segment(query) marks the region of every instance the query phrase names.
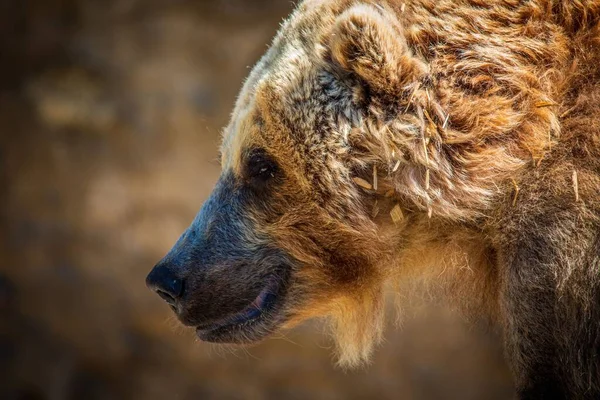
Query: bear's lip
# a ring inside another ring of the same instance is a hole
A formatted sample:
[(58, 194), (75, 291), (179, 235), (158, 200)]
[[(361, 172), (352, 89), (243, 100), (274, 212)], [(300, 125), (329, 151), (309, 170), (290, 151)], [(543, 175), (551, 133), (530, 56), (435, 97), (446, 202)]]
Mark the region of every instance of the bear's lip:
[(248, 305), (240, 311), (229, 315), (215, 322), (196, 326), (196, 334), (202, 340), (207, 342), (222, 343), (239, 343), (237, 344), (249, 343), (258, 341), (267, 336), (277, 328), (282, 321), (282, 316), (278, 313), (283, 302), (283, 283), (271, 277), (267, 283), (254, 300)]

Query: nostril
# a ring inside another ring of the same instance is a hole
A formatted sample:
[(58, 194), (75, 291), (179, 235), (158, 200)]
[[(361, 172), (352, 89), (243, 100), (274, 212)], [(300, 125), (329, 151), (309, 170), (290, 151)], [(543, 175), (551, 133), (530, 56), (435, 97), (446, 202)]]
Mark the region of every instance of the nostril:
[(151, 271), (146, 280), (147, 286), (151, 289), (157, 292), (157, 294), (169, 304), (171, 305), (175, 305), (177, 299), (182, 295), (184, 286), (183, 281), (174, 275), (172, 271), (164, 265), (159, 264)]
[(159, 289), (156, 289), (156, 293), (164, 300), (170, 305), (173, 306), (175, 305), (175, 298), (168, 293), (163, 291)]

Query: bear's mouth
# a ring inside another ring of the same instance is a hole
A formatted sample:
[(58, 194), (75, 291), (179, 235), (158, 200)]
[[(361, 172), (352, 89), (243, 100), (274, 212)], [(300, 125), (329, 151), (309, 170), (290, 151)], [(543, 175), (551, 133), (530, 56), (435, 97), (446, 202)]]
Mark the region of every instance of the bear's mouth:
[(274, 331), (282, 323), (284, 318), (280, 311), (282, 307), (284, 294), (284, 284), (276, 279), (270, 278), (265, 286), (253, 301), (239, 312), (226, 316), (218, 321), (196, 326), (196, 334), (202, 341), (217, 343), (231, 343), (240, 344), (256, 342), (264, 338)]

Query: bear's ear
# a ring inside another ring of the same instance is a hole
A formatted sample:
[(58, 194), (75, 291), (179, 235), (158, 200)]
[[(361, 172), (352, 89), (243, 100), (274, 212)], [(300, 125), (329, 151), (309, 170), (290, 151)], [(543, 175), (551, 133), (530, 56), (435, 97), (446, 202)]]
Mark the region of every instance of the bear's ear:
[(367, 5), (356, 5), (341, 14), (336, 20), (330, 40), (330, 47), (333, 61), (345, 70), (355, 75), (373, 90), (377, 92), (400, 95), (400, 90), (421, 77), (427, 70), (425, 64), (410, 53), (399, 23), (394, 25), (388, 18), (395, 18), (395, 15), (382, 15), (377, 8)]

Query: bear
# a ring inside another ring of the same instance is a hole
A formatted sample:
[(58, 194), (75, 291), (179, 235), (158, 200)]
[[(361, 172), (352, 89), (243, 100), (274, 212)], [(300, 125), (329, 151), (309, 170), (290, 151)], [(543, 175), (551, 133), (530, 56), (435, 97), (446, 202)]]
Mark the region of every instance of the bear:
[(600, 398), (600, 50), (600, 0), (304, 0), (292, 13), (245, 81), (223, 135), (220, 156), (222, 173), (210, 197), (167, 255), (152, 269), (145, 282), (170, 305), (181, 323), (194, 328), (200, 340), (218, 343), (251, 344), (312, 317), (326, 320), (334, 338), (340, 364), (353, 367), (368, 361), (374, 348), (382, 339), (386, 287), (419, 280), (470, 316), (489, 321), (500, 330), (519, 398)]

